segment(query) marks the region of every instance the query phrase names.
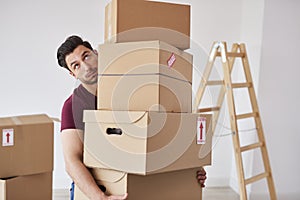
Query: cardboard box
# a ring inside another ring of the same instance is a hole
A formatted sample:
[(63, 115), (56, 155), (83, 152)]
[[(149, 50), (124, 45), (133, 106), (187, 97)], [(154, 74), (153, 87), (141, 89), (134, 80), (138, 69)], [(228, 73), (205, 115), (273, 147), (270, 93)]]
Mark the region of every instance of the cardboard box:
[[(174, 113), (119, 111), (110, 111), (86, 110), (84, 113), (85, 131), (84, 140), (84, 162), (86, 166), (94, 168), (101, 168), (112, 169), (142, 175), (165, 172), (202, 166), (211, 164), (211, 140), (212, 136), (210, 124), (211, 115), (203, 115), (188, 113)], [(200, 140), (200, 133), (202, 133), (202, 140)]]
[(0, 179), (0, 200), (52, 200), (52, 172), (48, 172), (44, 173), (24, 176), (22, 176), (15, 177), (4, 179)]
[[(202, 200), (202, 189), (197, 182), (196, 178), (196, 172), (198, 168), (189, 169), (172, 172), (157, 174), (143, 176), (139, 175), (128, 174), (112, 170), (98, 169), (92, 169), (92, 173), (97, 183), (106, 186), (106, 194), (111, 195), (120, 195), (128, 193), (128, 200), (170, 200), (168, 199), (177, 200)], [(75, 186), (75, 200), (88, 200), (88, 198), (81, 192), (79, 188)]]
[(98, 105), (97, 109), (112, 110), (147, 111), (178, 112), (191, 112), (192, 96), (192, 73), (193, 69), (192, 62), (192, 55), (182, 51), (161, 41), (149, 41), (145, 42), (135, 42), (112, 44), (104, 44), (99, 46), (99, 65), (98, 69), (99, 73), (98, 84)]
[(190, 5), (177, 4), (171, 3), (136, 0), (113, 0), (105, 7), (105, 41), (111, 43), (116, 43), (138, 41), (160, 40), (172, 45), (183, 50), (190, 48)]
[(46, 115), (29, 115), (27, 116), (21, 116), (0, 118), (0, 137), (1, 141), (0, 148), (0, 157), (1, 161), (0, 168), (0, 178), (4, 178), (8, 177), (34, 174), (52, 171), (53, 169), (53, 141), (54, 133), (52, 120)]

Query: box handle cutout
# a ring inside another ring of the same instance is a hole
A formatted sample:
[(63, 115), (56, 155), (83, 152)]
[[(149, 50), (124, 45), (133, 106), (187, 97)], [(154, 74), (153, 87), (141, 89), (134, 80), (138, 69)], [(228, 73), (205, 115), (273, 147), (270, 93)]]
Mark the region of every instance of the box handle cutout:
[(122, 129), (118, 128), (107, 128), (106, 131), (107, 134), (110, 135), (122, 135)]

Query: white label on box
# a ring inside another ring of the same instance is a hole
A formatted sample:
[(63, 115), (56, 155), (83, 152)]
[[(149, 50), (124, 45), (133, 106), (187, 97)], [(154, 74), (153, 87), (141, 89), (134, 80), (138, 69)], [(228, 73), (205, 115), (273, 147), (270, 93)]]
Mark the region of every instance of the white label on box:
[(14, 129), (3, 129), (2, 132), (2, 146), (13, 146), (14, 144)]
[(167, 61), (168, 67), (171, 68), (175, 62), (176, 60), (175, 54), (173, 52), (170, 57)]
[(197, 120), (197, 144), (205, 144), (206, 140), (206, 118), (204, 117), (198, 117)]

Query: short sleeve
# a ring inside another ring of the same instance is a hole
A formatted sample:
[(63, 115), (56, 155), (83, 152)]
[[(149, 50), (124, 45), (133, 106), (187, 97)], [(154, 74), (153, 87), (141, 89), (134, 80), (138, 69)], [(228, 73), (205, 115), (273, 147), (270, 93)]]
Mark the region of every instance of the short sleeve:
[(76, 129), (76, 128), (73, 115), (72, 104), (72, 94), (65, 102), (62, 109), (61, 120), (61, 131), (65, 129)]

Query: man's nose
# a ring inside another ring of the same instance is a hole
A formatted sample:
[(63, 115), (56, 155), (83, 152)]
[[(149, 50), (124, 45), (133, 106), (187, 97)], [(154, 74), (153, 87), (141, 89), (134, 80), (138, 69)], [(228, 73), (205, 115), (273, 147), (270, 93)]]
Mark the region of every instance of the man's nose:
[(87, 71), (91, 70), (93, 66), (90, 64), (86, 62), (84, 62), (83, 61), (82, 66), (85, 71)]

